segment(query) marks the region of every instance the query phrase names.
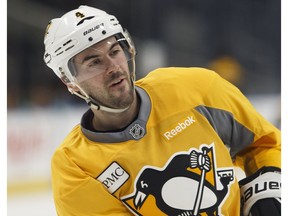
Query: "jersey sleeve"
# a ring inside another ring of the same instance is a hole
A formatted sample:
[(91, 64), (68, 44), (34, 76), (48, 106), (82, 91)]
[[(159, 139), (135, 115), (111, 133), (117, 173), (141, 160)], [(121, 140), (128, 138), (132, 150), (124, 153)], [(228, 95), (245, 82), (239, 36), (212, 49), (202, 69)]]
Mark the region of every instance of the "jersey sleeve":
[(208, 116), (210, 123), (230, 150), (230, 153), (236, 164), (241, 165), (248, 176), (264, 166), (270, 166), (281, 167), (281, 150), (280, 131), (262, 116), (256, 110), (245, 96), (241, 93), (239, 89), (222, 78), (218, 74), (214, 73), (214, 77), (205, 96), (205, 108), (199, 107), (200, 112), (204, 115)]
[(65, 215), (74, 216), (103, 216), (110, 215), (120, 216), (132, 215), (123, 204), (106, 190), (100, 182), (87, 174), (70, 159), (64, 148), (56, 151), (52, 159), (52, 185), (55, 205), (58, 216), (67, 216)]

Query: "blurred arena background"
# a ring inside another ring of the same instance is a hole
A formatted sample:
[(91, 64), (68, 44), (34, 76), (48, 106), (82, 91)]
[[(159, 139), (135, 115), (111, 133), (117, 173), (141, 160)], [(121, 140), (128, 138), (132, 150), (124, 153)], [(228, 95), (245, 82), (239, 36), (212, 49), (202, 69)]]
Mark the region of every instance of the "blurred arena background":
[(177, 66), (194, 66), (211, 68), (238, 87), (264, 116), (276, 126), (280, 128), (281, 110), (280, 94), (281, 90), (281, 0), (220, 0), (201, 1), (197, 0), (147, 0), (143, 1), (127, 0), (61, 0), (57, 1), (45, 0), (8, 0), (7, 5), (7, 211), (9, 216), (28, 215), (52, 216), (56, 214), (53, 203), (50, 180), (50, 159), (54, 150), (60, 143), (73, 126), (79, 122), (81, 115), (87, 108), (83, 101), (75, 96), (71, 96), (63, 84), (44, 63), (42, 57), (44, 52), (43, 37), (46, 26), (52, 18), (59, 17), (64, 13), (81, 5), (90, 5), (105, 10), (118, 18), (123, 27), (127, 28), (132, 36), (138, 50), (136, 72), (138, 79), (144, 76), (150, 71), (158, 67)]

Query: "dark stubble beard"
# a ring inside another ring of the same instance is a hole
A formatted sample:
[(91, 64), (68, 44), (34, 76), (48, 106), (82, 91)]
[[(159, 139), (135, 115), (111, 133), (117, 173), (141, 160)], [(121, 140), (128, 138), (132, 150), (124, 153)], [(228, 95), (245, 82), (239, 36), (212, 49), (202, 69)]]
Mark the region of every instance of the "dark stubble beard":
[[(123, 72), (114, 72), (109, 78), (104, 81), (104, 89), (97, 89), (97, 87), (94, 88), (89, 85), (85, 84), (83, 86), (86, 91), (90, 96), (92, 98), (98, 103), (101, 105), (106, 106), (111, 108), (122, 109), (128, 107), (132, 104), (133, 101), (135, 96), (134, 89), (134, 85), (132, 81), (129, 76), (126, 75), (129, 73)], [(129, 89), (127, 92), (126, 88), (120, 89), (120, 90), (122, 94), (121, 96), (116, 96), (113, 94), (109, 92), (109, 88), (108, 86), (109, 84), (123, 75), (125, 75), (125, 79), (128, 81), (129, 85)]]

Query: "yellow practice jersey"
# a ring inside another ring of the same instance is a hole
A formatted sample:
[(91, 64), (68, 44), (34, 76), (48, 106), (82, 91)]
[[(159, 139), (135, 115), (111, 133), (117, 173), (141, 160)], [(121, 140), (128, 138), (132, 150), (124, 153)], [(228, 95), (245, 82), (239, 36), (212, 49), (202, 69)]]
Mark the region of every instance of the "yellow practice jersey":
[(83, 116), (80, 124), (75, 127), (56, 151), (52, 160), (52, 181), (55, 204), (59, 216), (100, 216), (104, 215), (121, 216), (125, 215), (164, 216), (196, 215), (206, 216), (215, 215), (236, 216), (240, 214), (240, 195), (238, 183), (234, 169), (235, 165), (241, 166), (248, 176), (264, 166), (273, 166), (280, 167), (280, 131), (264, 119), (252, 106), (239, 90), (214, 72), (200, 68), (162, 68), (151, 72), (148, 76), (136, 82), (136, 90), (141, 102), (139, 115), (128, 127), (121, 131), (109, 132), (94, 132), (91, 126), (93, 114), (89, 109)]

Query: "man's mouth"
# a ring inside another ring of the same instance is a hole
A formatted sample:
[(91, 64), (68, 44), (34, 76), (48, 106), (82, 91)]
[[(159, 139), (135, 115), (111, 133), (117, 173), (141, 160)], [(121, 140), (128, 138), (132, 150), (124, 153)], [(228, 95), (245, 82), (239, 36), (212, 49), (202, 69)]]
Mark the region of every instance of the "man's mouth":
[(122, 84), (124, 80), (124, 78), (120, 78), (122, 79), (117, 79), (111, 83), (110, 87), (114, 87), (118, 86)]

